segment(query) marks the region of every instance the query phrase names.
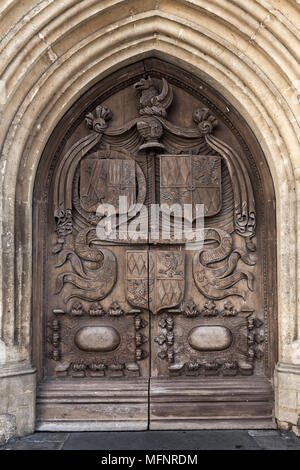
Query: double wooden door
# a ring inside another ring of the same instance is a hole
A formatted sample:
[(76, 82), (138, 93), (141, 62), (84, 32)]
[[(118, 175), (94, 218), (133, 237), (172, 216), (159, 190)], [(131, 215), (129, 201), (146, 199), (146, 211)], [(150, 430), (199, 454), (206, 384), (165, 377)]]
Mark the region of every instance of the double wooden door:
[(197, 79), (154, 58), (131, 66), (100, 83), (83, 96), (63, 119), (46, 146), (37, 176), (34, 215), (35, 232), (34, 285), (34, 355), (39, 374), (37, 401), (37, 428), (43, 430), (146, 429), (264, 426), (272, 427), (273, 390), (270, 378), (276, 353), (274, 235), (274, 197), (269, 173), (262, 154), (253, 136), (241, 119), (218, 95)]

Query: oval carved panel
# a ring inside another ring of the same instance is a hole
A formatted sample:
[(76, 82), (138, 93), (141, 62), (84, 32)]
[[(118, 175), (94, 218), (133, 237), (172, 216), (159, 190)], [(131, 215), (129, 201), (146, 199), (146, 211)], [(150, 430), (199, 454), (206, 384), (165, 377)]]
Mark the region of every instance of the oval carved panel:
[(226, 349), (231, 345), (232, 341), (232, 335), (229, 329), (223, 326), (213, 325), (197, 326), (191, 330), (188, 337), (188, 341), (191, 347), (199, 351), (220, 351)]
[(78, 331), (75, 336), (75, 343), (78, 348), (84, 351), (95, 352), (107, 352), (115, 350), (119, 346), (120, 342), (120, 336), (118, 332), (115, 328), (107, 326), (91, 326), (89, 327), (84, 327), (79, 330)]

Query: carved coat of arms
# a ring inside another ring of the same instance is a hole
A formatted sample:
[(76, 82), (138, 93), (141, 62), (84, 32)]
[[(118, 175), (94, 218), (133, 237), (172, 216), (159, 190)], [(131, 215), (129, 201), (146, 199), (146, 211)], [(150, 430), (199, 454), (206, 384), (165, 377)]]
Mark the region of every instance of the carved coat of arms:
[(195, 208), (196, 204), (204, 204), (204, 216), (211, 216), (215, 215), (220, 211), (222, 202), (221, 189), (221, 158), (218, 156), (196, 155), (190, 156), (160, 155), (160, 203), (169, 205), (178, 204), (182, 206), (185, 204), (192, 204), (193, 210), (192, 219), (194, 220), (197, 216)]
[(81, 161), (80, 170), (80, 202), (83, 208), (88, 212), (96, 212), (98, 206), (102, 203), (106, 203), (114, 205), (117, 213), (119, 206), (119, 196), (127, 196), (127, 209), (135, 204), (136, 200), (136, 170), (134, 161), (125, 159), (112, 159), (98, 158), (91, 156)]
[(135, 306), (150, 309), (155, 315), (161, 310), (174, 307), (182, 301), (184, 296), (185, 262), (185, 253), (178, 251), (127, 251), (126, 280), (127, 298), (130, 303)]

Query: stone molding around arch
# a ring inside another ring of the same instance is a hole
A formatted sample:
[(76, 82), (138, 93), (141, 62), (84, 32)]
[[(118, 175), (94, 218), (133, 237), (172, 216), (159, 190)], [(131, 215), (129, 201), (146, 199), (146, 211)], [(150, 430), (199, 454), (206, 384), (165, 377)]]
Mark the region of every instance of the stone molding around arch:
[[(75, 101), (94, 84), (116, 70), (145, 57), (154, 56), (178, 65), (202, 79), (222, 94), (240, 113), (252, 129), (266, 157), (274, 183), (276, 197), (279, 358), (274, 378), (276, 392), (275, 415), (281, 428), (291, 426), (298, 433), (300, 381), (300, 330), (298, 293), (299, 287), (299, 242), (298, 215), (299, 195), (299, 100), (299, 7), (295, 1), (249, 1), (246, 6), (241, 0), (227, 1), (132, 1), (112, 0), (101, 2), (94, 0), (78, 1), (36, 0), (21, 4), (15, 0), (5, 0), (1, 6), (1, 53), (0, 102), (1, 122), (0, 135), (1, 157), (1, 271), (0, 348), (1, 378), (0, 434), (3, 438), (30, 433), (34, 428), (35, 386), (34, 370), (31, 365), (32, 237), (32, 198), (36, 171), (44, 147), (56, 124)], [(16, 395), (8, 391), (19, 388), (20, 394)]]

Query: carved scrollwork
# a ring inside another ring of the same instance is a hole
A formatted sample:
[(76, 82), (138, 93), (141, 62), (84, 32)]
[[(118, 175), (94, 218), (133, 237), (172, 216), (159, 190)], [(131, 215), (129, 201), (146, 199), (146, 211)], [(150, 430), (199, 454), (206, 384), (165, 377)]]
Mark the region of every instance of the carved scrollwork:
[[(249, 291), (253, 290), (254, 277), (252, 273), (247, 271), (237, 271), (237, 264), (239, 260), (251, 266), (256, 263), (241, 249), (233, 249), (233, 243), (231, 235), (224, 231), (219, 229), (204, 229), (204, 240), (215, 240), (219, 245), (215, 248), (203, 248), (194, 255), (193, 264), (193, 274), (195, 283), (200, 292), (209, 299), (215, 300), (222, 299), (226, 297), (234, 295), (239, 296), (245, 299), (245, 293), (234, 287), (239, 281), (246, 279)], [(223, 266), (214, 267), (214, 264), (224, 260)]]
[(85, 120), (86, 124), (89, 129), (93, 130), (98, 133), (103, 133), (108, 126), (108, 122), (112, 117), (112, 113), (110, 109), (108, 107), (104, 106), (97, 106), (95, 110), (95, 114), (90, 112), (86, 115)]
[[(56, 174), (54, 188), (54, 216), (57, 222), (57, 228), (58, 238), (62, 239), (72, 232), (72, 221), (71, 217), (72, 211), (72, 192), (71, 190), (76, 170), (80, 161), (101, 139), (104, 131), (108, 127), (107, 122), (111, 117), (111, 113), (108, 108), (99, 106), (95, 110), (96, 117), (90, 112), (86, 117), (86, 123), (88, 128), (92, 128), (94, 132), (88, 136), (84, 137), (75, 143), (62, 159), (58, 167)], [(59, 251), (60, 240), (55, 251)]]
[(223, 157), (228, 167), (232, 181), (234, 193), (235, 205), (235, 227), (238, 234), (246, 238), (246, 242), (250, 251), (254, 251), (254, 245), (251, 239), (255, 234), (256, 222), (255, 202), (251, 183), (246, 169), (242, 161), (231, 147), (224, 142), (212, 135), (212, 133), (218, 122), (215, 117), (207, 107), (202, 109), (196, 109), (193, 116), (195, 121), (198, 125), (199, 132), (204, 136), (205, 140), (209, 147), (215, 151)]
[[(56, 294), (60, 293), (67, 282), (75, 287), (69, 296), (65, 298), (65, 303), (75, 297), (83, 300), (92, 301), (96, 301), (104, 298), (112, 289), (116, 281), (116, 276), (117, 262), (115, 256), (112, 251), (105, 248), (100, 248), (96, 245), (99, 241), (96, 236), (95, 229), (89, 228), (79, 232), (75, 240), (75, 250), (67, 249), (63, 250), (59, 255), (59, 261), (56, 266), (58, 268), (62, 267), (68, 260), (71, 265), (72, 271), (68, 270), (57, 275), (56, 282)], [(95, 263), (91, 269), (90, 263)]]
[(72, 213), (71, 209), (66, 209), (65, 211), (61, 209), (57, 215), (57, 227), (58, 239), (63, 238), (69, 234), (71, 234), (73, 229), (72, 224)]

